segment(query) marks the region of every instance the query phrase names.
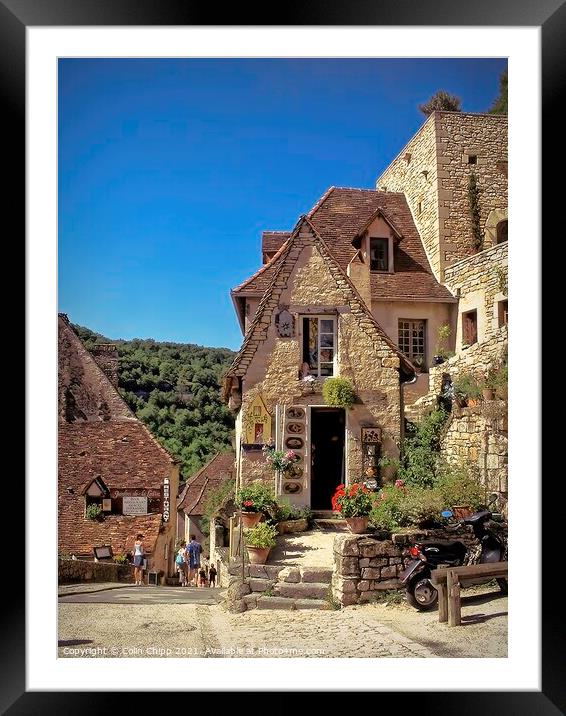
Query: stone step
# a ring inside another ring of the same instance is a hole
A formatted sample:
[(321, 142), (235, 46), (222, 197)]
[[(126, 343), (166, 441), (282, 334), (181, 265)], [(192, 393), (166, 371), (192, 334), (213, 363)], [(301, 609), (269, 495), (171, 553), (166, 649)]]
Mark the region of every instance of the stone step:
[(303, 583), (331, 584), (333, 572), (333, 568), (319, 567), (314, 566), (310, 567), (300, 567), (300, 581)]
[(313, 519), (321, 519), (340, 518), (340, 514), (338, 511), (328, 510), (313, 510), (312, 515)]
[(272, 596), (263, 596), (247, 595), (243, 598), (248, 608), (280, 610), (328, 610), (331, 608), (329, 602), (319, 599), (302, 598), (296, 599), (286, 597)]
[(315, 525), (318, 529), (325, 530), (344, 531), (348, 531), (348, 527), (347, 523), (345, 519), (335, 518), (317, 518), (313, 520)]
[(293, 599), (319, 599), (323, 600), (327, 598), (329, 593), (329, 583), (305, 583), (301, 582), (297, 583), (277, 582), (273, 589), (274, 594), (279, 597), (285, 597)]
[(295, 609), (295, 599), (291, 598), (286, 598), (278, 596), (258, 596), (256, 602), (256, 609), (270, 609), (293, 610)]
[(328, 601), (319, 599), (313, 599), (304, 598), (295, 600), (295, 610), (309, 609), (322, 610), (327, 610), (331, 609), (331, 605)]

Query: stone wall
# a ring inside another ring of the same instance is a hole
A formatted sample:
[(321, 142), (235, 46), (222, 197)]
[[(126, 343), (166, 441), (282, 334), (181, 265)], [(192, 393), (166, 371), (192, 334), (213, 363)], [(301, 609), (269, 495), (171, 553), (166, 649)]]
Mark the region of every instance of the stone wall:
[[(480, 225), (484, 235), (484, 246), (493, 241), (494, 233), (486, 229), (493, 211), (500, 211), (500, 219), (507, 216), (508, 193), (507, 188), (507, 116), (458, 112), (434, 112), (379, 178), (376, 187), (405, 193), (434, 272), (438, 279), (443, 281), (445, 268), (473, 252), (473, 239), (468, 190), (470, 173), (476, 176), (479, 193)], [(469, 156), (475, 157), (475, 163), (469, 164)]]
[(332, 591), (334, 600), (344, 606), (375, 601), (385, 591), (404, 588), (397, 578), (411, 558), (407, 550), (411, 544), (424, 539), (435, 539), (460, 540), (471, 546), (475, 541), (471, 528), (465, 527), (459, 530), (457, 534), (440, 529), (415, 531), (402, 534), (393, 534), (390, 539), (381, 539), (379, 535), (366, 534), (362, 535), (339, 534), (334, 538), (334, 558), (335, 564), (332, 582)]
[(498, 509), (506, 514), (508, 495), (508, 446), (507, 423), (507, 405), (502, 401), (487, 401), (474, 408), (454, 409), (441, 441), (441, 453), (449, 463), (472, 465), (476, 468), (480, 483), (484, 489), (485, 500), (489, 503), (490, 495), (497, 494)]
[(456, 333), (456, 353), (463, 351), (462, 314), (468, 311), (477, 310), (478, 343), (482, 343), (499, 334), (499, 303), (507, 300), (508, 244), (504, 242), (458, 262), (446, 269), (445, 282), (452, 292), (459, 296), (459, 300)]
[(439, 229), (437, 188), (438, 180), (438, 163), (436, 155), (436, 135), (434, 115), (430, 115), (423, 125), (378, 179), (376, 183), (377, 189), (404, 193), (434, 272), (438, 279), (440, 272), (440, 254), (438, 242), (438, 233)]
[[(438, 174), (439, 220), (441, 262), (444, 268), (469, 255), (473, 245), (472, 223), (470, 217), (468, 187), (471, 173), (476, 176), (479, 192), (480, 226), (484, 229), (491, 211), (498, 209), (506, 211), (508, 202), (507, 175), (507, 155), (508, 127), (507, 116), (448, 112), (435, 112), (439, 170)], [(470, 155), (476, 156), (476, 164), (468, 164)]]
[(118, 388), (119, 380), (119, 359), (117, 346), (114, 344), (95, 344), (90, 350), (96, 362), (103, 371), (115, 388)]
[(133, 582), (133, 570), (130, 564), (122, 565), (111, 562), (99, 562), (59, 558), (58, 567), (58, 578), (59, 584), (68, 584), (84, 582), (123, 582), (128, 583)]

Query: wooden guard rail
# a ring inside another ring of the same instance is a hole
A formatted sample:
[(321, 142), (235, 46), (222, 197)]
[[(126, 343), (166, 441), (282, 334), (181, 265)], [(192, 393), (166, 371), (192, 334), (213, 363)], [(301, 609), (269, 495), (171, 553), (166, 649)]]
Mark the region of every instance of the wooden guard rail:
[(457, 567), (436, 569), (431, 573), (431, 580), (438, 592), (439, 622), (448, 622), (449, 626), (461, 626), (461, 606), (460, 583), (462, 579), (471, 579), (487, 577), (494, 578), (508, 578), (508, 562), (497, 562)]

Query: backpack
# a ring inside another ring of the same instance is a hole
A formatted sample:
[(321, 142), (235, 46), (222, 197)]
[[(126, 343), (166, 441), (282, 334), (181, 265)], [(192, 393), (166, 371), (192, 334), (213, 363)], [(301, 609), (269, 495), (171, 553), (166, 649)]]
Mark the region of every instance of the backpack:
[(185, 562), (183, 555), (179, 553), (177, 553), (175, 561), (177, 565), (181, 565), (184, 564), (184, 560)]

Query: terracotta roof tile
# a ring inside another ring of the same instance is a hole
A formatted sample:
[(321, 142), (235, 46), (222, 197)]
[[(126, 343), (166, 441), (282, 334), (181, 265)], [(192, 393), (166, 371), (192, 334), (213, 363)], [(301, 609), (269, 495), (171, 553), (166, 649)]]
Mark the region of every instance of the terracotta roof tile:
[(262, 253), (276, 253), (290, 236), (290, 232), (286, 231), (262, 231)]
[[(444, 300), (450, 302), (455, 300), (451, 293), (437, 281), (431, 269), (404, 194), (366, 189), (342, 188), (331, 187), (310, 211), (308, 217), (339, 265), (345, 270), (357, 251), (352, 242), (365, 227), (379, 209), (401, 234), (403, 238), (396, 246), (394, 260), (395, 272), (391, 274), (371, 274), (372, 298), (376, 300)], [(233, 293), (263, 293), (269, 286), (274, 277), (281, 254), (281, 250), (254, 275), (235, 289)]]
[(212, 491), (216, 489), (226, 480), (232, 478), (234, 467), (235, 453), (229, 452), (227, 453), (218, 453), (200, 470), (188, 480), (177, 501), (177, 508), (190, 515), (202, 515), (207, 501)]

